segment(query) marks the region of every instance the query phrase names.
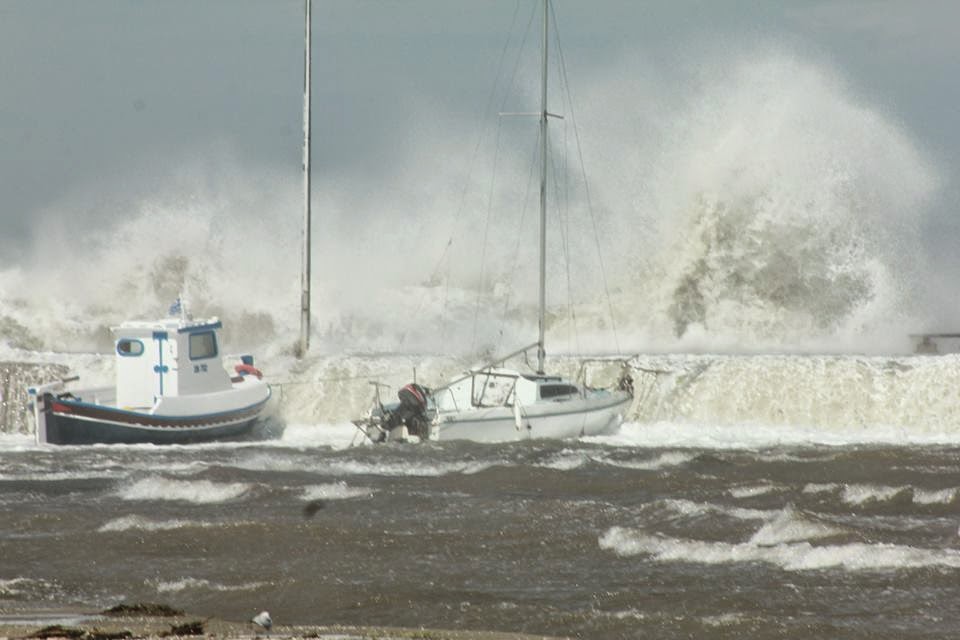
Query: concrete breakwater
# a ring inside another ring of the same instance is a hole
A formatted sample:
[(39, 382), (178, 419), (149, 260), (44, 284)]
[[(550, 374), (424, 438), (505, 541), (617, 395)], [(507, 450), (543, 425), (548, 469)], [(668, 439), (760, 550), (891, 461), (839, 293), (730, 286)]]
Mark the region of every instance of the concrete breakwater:
[(32, 417), (30, 413), (30, 401), (27, 391), (28, 387), (67, 377), (68, 367), (60, 364), (42, 363), (0, 362), (0, 433), (26, 434), (33, 432)]
[[(611, 387), (625, 371), (632, 375), (636, 398), (624, 420), (645, 425), (667, 424), (709, 427), (759, 425), (775, 429), (803, 429), (809, 433), (870, 440), (885, 428), (895, 439), (954, 440), (960, 436), (960, 354), (887, 356), (791, 354), (747, 355), (693, 354), (645, 354), (632, 356), (627, 364), (616, 358), (587, 359), (564, 355), (551, 358), (549, 370), (596, 387)], [(414, 379), (432, 387), (476, 365), (447, 356), (382, 354), (313, 355), (300, 361), (264, 358), (258, 362), (274, 391), (269, 412), (278, 425), (328, 425), (345, 423), (369, 410), (373, 397), (372, 380), (382, 383), (381, 397), (384, 402), (395, 401), (397, 389)], [(84, 378), (78, 387), (110, 384), (114, 374), (112, 357), (100, 354), (58, 356), (59, 362), (0, 362), (0, 434), (31, 434), (33, 430), (27, 387), (79, 373)], [(516, 362), (518, 369), (527, 371), (528, 363)]]

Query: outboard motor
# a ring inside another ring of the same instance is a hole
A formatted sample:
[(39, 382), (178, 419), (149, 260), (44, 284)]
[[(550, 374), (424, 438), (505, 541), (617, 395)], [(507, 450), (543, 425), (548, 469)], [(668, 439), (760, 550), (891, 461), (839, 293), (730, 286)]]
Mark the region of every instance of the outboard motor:
[(426, 440), (429, 434), (429, 419), (426, 414), (429, 389), (415, 383), (410, 383), (401, 388), (398, 392), (398, 397), (401, 405), (391, 413), (386, 422), (387, 431), (404, 424), (410, 433)]

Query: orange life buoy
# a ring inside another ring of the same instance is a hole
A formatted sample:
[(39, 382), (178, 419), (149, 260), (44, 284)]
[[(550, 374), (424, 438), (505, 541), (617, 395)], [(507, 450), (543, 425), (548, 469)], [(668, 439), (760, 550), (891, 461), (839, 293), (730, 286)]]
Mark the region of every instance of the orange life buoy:
[(254, 366), (246, 364), (235, 364), (235, 370), (238, 374), (243, 375), (249, 374), (254, 375), (259, 379), (262, 379), (262, 372)]

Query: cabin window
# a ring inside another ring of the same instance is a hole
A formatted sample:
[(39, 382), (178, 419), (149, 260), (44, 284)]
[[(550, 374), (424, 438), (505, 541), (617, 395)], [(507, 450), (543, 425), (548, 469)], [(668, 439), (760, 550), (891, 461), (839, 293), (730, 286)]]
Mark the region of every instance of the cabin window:
[(214, 331), (206, 331), (189, 334), (189, 356), (191, 360), (211, 358), (217, 356), (217, 345)]
[(472, 402), (474, 406), (500, 406), (506, 404), (516, 383), (516, 377), (512, 375), (499, 375), (495, 373), (477, 373), (472, 380), (474, 385)]
[(132, 357), (140, 356), (144, 351), (144, 345), (140, 340), (128, 339), (122, 339), (117, 342), (116, 350), (120, 356)]
[(575, 395), (579, 394), (579, 390), (575, 385), (554, 384), (552, 385), (540, 385), (540, 395), (541, 399), (547, 399), (571, 395)]

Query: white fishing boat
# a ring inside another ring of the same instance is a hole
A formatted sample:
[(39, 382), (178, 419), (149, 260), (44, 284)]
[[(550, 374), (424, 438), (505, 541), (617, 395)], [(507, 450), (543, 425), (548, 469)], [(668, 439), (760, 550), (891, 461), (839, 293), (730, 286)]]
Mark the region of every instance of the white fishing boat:
[[(554, 116), (547, 109), (547, 79), (549, 16), (549, 0), (543, 0), (541, 107), (538, 113), (540, 128), (539, 324), (539, 337), (537, 342), (496, 361), (472, 370), (440, 387), (431, 390), (417, 384), (406, 385), (398, 392), (399, 402), (385, 405), (380, 401), (379, 392), (382, 385), (377, 384), (374, 402), (369, 414), (355, 423), (369, 439), (376, 441), (422, 439), (433, 440), (467, 440), (483, 442), (509, 441), (533, 438), (566, 438), (607, 433), (618, 428), (633, 399), (632, 379), (626, 367), (614, 389), (596, 389), (545, 372), (546, 260), (548, 118)], [(537, 348), (537, 369), (527, 373), (501, 366), (512, 358), (533, 349)]]
[(241, 356), (231, 374), (224, 368), (219, 336), (222, 325), (217, 318), (193, 322), (182, 315), (151, 321), (130, 321), (112, 329), (115, 336), (115, 386), (93, 388), (66, 388), (76, 377), (55, 381), (29, 389), (36, 426), (37, 441), (42, 444), (73, 445), (100, 444), (182, 444), (235, 438), (249, 431), (262, 413), (271, 395), (270, 387), (254, 364), (252, 356)]

